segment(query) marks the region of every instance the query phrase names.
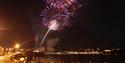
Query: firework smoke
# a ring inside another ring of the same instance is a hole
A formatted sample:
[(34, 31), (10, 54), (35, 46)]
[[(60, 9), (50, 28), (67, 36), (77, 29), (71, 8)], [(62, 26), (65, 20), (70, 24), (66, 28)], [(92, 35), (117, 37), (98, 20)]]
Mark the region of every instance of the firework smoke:
[(53, 48), (55, 45), (59, 40), (59, 38), (57, 37), (53, 37), (55, 38), (49, 38), (47, 41), (46, 47), (49, 48)]

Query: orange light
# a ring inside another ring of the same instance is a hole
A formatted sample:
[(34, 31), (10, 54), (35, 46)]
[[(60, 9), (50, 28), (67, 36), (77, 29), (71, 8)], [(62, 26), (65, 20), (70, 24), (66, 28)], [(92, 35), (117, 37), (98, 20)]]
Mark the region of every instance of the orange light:
[(22, 57), (21, 56), (20, 61), (24, 61), (25, 59), (26, 58)]
[(20, 48), (20, 45), (19, 44), (15, 44), (15, 48), (18, 48), (16, 49)]

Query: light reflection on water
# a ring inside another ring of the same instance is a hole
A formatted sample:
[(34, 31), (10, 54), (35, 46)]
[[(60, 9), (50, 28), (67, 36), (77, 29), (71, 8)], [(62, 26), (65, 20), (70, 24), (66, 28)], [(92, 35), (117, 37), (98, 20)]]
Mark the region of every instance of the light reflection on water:
[(124, 61), (125, 57), (123, 56), (108, 56), (94, 55), (47, 55), (49, 56), (41, 57), (33, 57), (32, 61), (30, 62), (41, 63), (125, 63), (125, 59)]

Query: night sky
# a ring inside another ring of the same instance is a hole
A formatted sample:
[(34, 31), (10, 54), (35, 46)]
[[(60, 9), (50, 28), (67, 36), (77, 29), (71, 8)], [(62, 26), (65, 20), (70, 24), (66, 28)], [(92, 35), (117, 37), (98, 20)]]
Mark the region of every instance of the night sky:
[[(125, 32), (125, 15), (124, 1), (120, 0), (81, 0), (80, 3), (82, 6), (76, 13), (74, 17), (72, 19), (72, 26), (64, 28), (64, 30), (57, 32), (59, 31), (52, 31), (49, 36), (50, 37), (55, 37), (55, 36), (60, 38), (59, 42), (55, 45), (55, 47), (62, 48), (79, 48), (84, 47), (82, 48), (99, 47), (103, 48), (118, 47), (125, 47), (124, 44), (125, 38), (124, 40)], [(41, 24), (41, 19), (40, 14), (42, 9), (43, 11), (44, 3), (43, 4), (42, 0), (11, 0), (13, 1), (8, 0), (5, 1), (0, 1), (0, 45), (4, 47), (11, 47), (17, 42), (21, 43), (22, 45), (22, 47), (34, 47), (35, 42), (34, 37), (35, 39), (35, 35), (39, 34), (43, 31), (45, 31)]]

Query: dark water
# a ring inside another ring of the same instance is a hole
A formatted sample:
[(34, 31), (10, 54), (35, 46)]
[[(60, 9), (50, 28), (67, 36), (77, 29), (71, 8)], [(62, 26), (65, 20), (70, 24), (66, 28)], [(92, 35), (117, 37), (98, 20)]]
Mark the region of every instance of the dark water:
[(32, 61), (30, 62), (41, 63), (125, 63), (125, 56), (109, 56), (95, 55), (48, 55), (44, 57), (33, 57)]

